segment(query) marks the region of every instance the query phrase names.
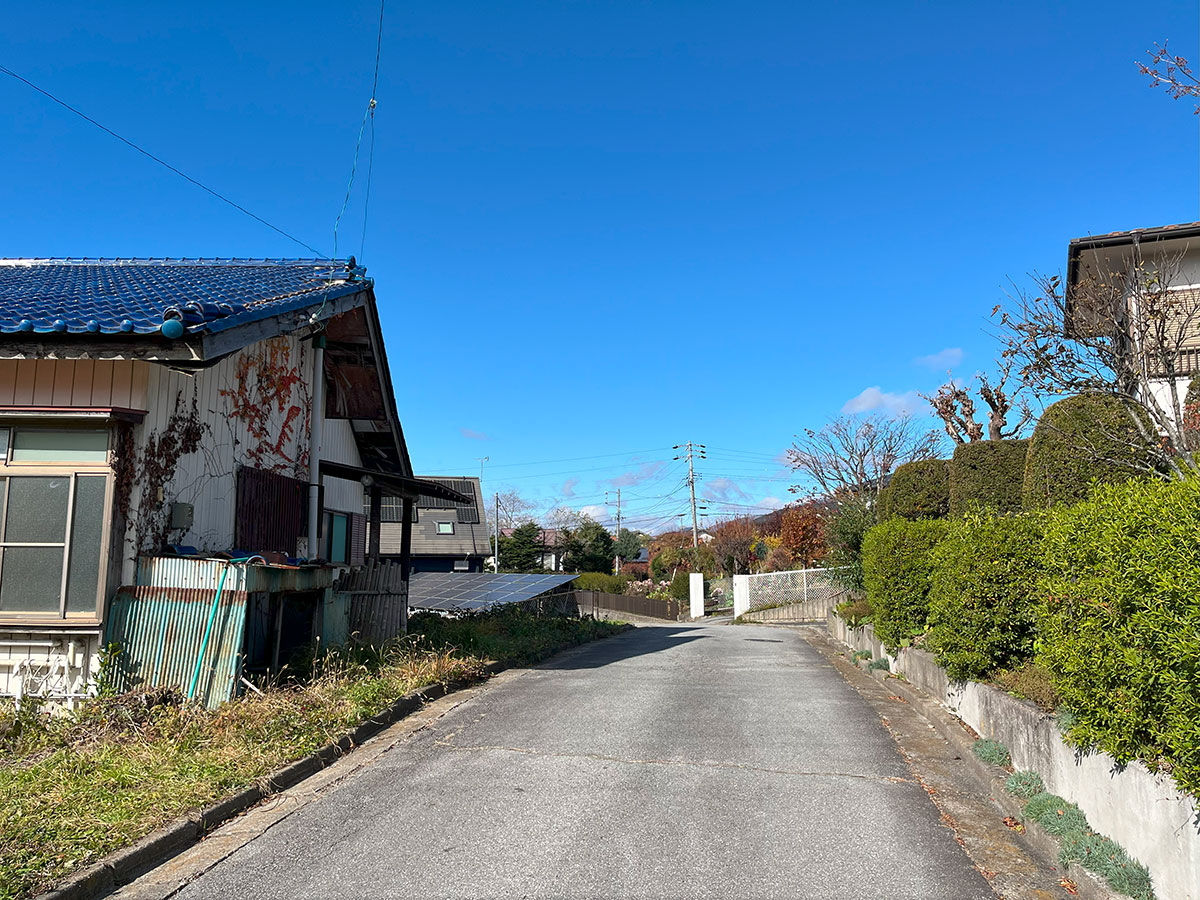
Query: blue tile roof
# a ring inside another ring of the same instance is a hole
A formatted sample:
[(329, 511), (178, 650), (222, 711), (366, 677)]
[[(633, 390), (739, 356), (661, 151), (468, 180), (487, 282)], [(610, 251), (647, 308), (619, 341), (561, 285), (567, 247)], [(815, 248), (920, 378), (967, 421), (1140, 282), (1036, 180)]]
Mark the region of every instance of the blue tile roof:
[(168, 324), (166, 334), (216, 332), (251, 321), (326, 302), (357, 291), (370, 284), (361, 267), (348, 272), (347, 262), (331, 260), (159, 259), (0, 259), (0, 334), (147, 335), (161, 332), (165, 322), (177, 321), (183, 326)]

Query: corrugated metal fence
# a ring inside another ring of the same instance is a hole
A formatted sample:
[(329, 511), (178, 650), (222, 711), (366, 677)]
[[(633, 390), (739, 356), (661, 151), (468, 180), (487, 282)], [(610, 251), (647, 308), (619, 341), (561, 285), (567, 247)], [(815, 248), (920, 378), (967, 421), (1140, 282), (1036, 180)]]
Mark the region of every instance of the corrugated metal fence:
[(210, 637), (202, 661), (199, 656), (214, 601), (214, 591), (202, 588), (180, 588), (137, 586), (121, 588), (109, 609), (106, 641), (119, 644), (122, 651), (113, 662), (113, 685), (119, 693), (145, 685), (174, 687), (185, 693), (189, 688), (199, 660), (200, 668), (195, 697), (210, 709), (234, 697), (240, 671), (248, 594), (242, 590), (223, 589), (218, 603)]

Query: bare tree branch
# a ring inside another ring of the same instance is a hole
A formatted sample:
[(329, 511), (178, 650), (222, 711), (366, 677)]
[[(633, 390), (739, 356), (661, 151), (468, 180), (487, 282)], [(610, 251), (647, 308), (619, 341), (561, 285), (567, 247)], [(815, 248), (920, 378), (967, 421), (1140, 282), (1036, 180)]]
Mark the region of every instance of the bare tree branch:
[[(806, 430), (786, 453), (791, 466), (808, 477), (823, 495), (873, 505), (891, 472), (900, 464), (916, 460), (936, 458), (941, 440), (935, 430), (924, 431), (909, 417), (889, 418), (880, 414), (866, 417), (842, 416), (831, 421), (819, 430)], [(798, 492), (803, 489), (795, 485), (791, 490)]]

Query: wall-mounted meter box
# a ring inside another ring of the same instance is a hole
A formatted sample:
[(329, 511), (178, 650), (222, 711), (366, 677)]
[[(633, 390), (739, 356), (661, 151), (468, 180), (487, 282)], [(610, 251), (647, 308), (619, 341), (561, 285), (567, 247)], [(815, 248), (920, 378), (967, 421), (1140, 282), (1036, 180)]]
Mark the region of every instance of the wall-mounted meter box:
[(170, 513), (170, 529), (187, 529), (192, 526), (194, 517), (194, 508), (192, 503), (176, 502), (171, 504)]

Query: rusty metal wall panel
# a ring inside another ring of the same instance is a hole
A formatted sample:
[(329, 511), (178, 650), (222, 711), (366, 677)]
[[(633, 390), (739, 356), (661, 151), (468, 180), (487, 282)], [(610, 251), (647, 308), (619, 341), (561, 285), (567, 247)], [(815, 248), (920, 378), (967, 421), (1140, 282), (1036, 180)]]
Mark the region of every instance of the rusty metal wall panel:
[(242, 465), (237, 471), (235, 541), (237, 547), (251, 552), (276, 551), (294, 555), (297, 551), (297, 541), (306, 529), (308, 483), (291, 477)]
[[(107, 625), (106, 642), (119, 644), (121, 651), (115, 660), (114, 683), (118, 691), (154, 686), (170, 686), (186, 693), (191, 683), (216, 593), (215, 589), (138, 586), (122, 588), (110, 606)], [(205, 651), (195, 697), (210, 709), (235, 697), (242, 656), (248, 594), (243, 590), (230, 590), (228, 580), (219, 600), (208, 645)]]
[(328, 589), (332, 584), (334, 571), (331, 567), (290, 567), (240, 563), (229, 563), (223, 560), (188, 557), (143, 557), (138, 559), (136, 584), (143, 586), (217, 590), (223, 571), (229, 570), (224, 590), (241, 590), (251, 592), (303, 592)]

